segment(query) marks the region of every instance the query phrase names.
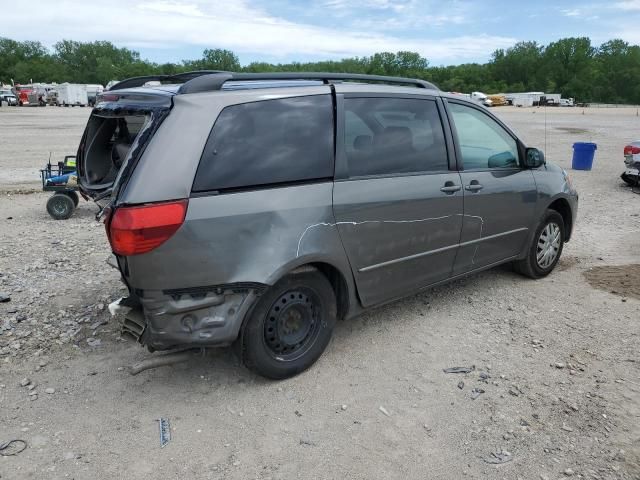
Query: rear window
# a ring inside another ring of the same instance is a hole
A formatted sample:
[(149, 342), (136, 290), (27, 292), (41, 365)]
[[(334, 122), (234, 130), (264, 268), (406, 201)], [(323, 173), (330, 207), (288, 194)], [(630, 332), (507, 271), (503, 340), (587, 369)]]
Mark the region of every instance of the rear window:
[(215, 191), (328, 178), (333, 176), (333, 107), (330, 95), (317, 95), (255, 102), (226, 107), (219, 116), (210, 134), (201, 159), (193, 186), (194, 192)]
[(347, 98), (345, 102), (345, 130), (344, 135), (349, 177), (444, 171), (448, 170), (448, 160), (443, 128), (435, 101), (419, 99), (385, 98)]

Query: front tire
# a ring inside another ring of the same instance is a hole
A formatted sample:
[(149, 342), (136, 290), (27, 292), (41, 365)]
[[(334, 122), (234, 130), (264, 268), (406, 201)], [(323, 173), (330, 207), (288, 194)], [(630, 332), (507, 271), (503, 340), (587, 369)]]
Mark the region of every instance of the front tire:
[(261, 296), (243, 327), (240, 340), (242, 360), (246, 367), (260, 375), (272, 379), (284, 379), (297, 375), (311, 366), (322, 355), (330, 340), (336, 321), (337, 314), (336, 299), (333, 289), (326, 277), (317, 271), (306, 271), (287, 275)]
[(515, 262), (515, 270), (524, 275), (534, 279), (543, 278), (553, 271), (561, 256), (564, 244), (565, 234), (565, 227), (563, 218), (556, 210), (547, 210), (540, 222), (533, 237), (533, 239), (525, 258), (519, 261)]

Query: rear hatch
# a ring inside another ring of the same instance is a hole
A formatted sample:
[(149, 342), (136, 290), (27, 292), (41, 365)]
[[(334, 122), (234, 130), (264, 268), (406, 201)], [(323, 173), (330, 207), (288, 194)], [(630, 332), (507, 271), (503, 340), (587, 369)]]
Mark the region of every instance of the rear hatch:
[(82, 192), (104, 208), (114, 200), (125, 185), (148, 143), (172, 107), (172, 98), (178, 88), (171, 86), (157, 89), (137, 88), (107, 92), (98, 96), (97, 103), (89, 119), (77, 153), (78, 179)]

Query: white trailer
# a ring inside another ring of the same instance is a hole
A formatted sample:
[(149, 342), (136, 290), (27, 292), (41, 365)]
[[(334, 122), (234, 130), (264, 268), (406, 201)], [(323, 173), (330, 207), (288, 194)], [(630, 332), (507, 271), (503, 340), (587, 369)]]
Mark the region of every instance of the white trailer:
[(540, 96), (544, 96), (544, 92), (522, 92), (520, 93), (509, 93), (505, 94), (505, 98), (507, 102), (515, 106), (524, 107), (529, 107), (540, 102)]
[(551, 94), (547, 93), (542, 96), (546, 99), (546, 105), (553, 106), (560, 106), (561, 94)]
[(57, 106), (86, 106), (88, 103), (88, 98), (86, 85), (80, 84), (63, 83), (56, 87), (57, 95)]

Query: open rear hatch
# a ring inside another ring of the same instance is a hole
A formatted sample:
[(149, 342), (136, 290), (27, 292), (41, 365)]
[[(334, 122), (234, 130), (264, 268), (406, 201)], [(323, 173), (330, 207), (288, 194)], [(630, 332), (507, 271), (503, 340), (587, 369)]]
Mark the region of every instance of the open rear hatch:
[(98, 102), (89, 119), (77, 153), (78, 179), (82, 192), (104, 208), (115, 198), (126, 183), (149, 141), (168, 113), (171, 108), (174, 92), (169, 89), (158, 90), (146, 88), (135, 88), (105, 93), (98, 97)]

